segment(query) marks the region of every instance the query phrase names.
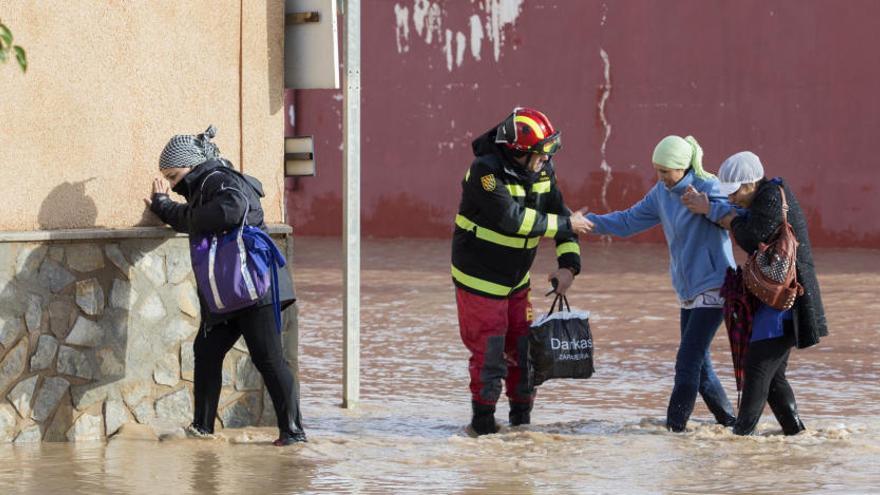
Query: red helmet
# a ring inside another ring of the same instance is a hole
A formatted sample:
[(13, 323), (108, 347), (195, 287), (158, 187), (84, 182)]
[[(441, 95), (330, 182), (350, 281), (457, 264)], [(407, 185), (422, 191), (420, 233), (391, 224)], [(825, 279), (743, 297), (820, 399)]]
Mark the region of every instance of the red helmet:
[(517, 107), (498, 127), (496, 133), (496, 143), (502, 143), (512, 149), (523, 152), (550, 155), (555, 154), (561, 147), (561, 137), (559, 132), (555, 130), (548, 118), (540, 111), (529, 108)]

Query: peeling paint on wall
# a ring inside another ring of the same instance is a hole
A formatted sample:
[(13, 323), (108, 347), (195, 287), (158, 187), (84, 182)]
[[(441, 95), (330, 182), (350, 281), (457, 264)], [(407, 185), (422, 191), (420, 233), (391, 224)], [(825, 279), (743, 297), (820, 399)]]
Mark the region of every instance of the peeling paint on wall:
[(489, 22), (487, 22), (487, 29), (489, 37), (493, 42), (493, 52), (495, 61), (499, 61), (501, 49), (504, 39), (503, 31), (505, 26), (515, 24), (516, 20), (521, 12), (523, 0), (486, 0), (485, 4), (485, 9), (489, 17)]
[(423, 0), (412, 0), (412, 17), (409, 8), (399, 3), (394, 4), (396, 26), (397, 49), (400, 54), (409, 52), (409, 23), (411, 19), (416, 34), (428, 45), (432, 45), (435, 40), (442, 42), (448, 70), (462, 66), (469, 45), (471, 57), (476, 61), (481, 61), (483, 39), (487, 38), (492, 42), (493, 58), (497, 63), (500, 58), (505, 39), (504, 33), (505, 27), (514, 25), (522, 10), (524, 0), (484, 0), (473, 3), (477, 10), (468, 20), (468, 27), (458, 31), (452, 25), (443, 29), (443, 11), (440, 3)]
[(447, 68), (451, 72), (453, 68), (452, 37), (452, 30), (447, 29), (445, 33), (445, 40), (444, 51), (446, 56)]
[(600, 47), (600, 56), (603, 62), (604, 68), (604, 83), (602, 86), (602, 93), (598, 105), (598, 109), (600, 120), (603, 126), (603, 138), (600, 150), (601, 156), (601, 160), (600, 169), (605, 173), (601, 193), (601, 202), (606, 211), (611, 211), (607, 199), (607, 193), (608, 187), (613, 178), (611, 165), (607, 162), (606, 151), (607, 143), (612, 131), (612, 127), (606, 116), (605, 108), (608, 100), (610, 97), (612, 88), (610, 76), (610, 60), (606, 51)]
[(456, 66), (460, 68), (463, 62), (467, 43), (467, 39), (465, 34), (461, 32), (456, 32)]
[(479, 16), (473, 15), (470, 19), (470, 41), (471, 55), (476, 61), (480, 61), (481, 53), (482, 41), (484, 37), (482, 24)]
[(397, 47), (398, 53), (409, 52), (409, 8), (395, 4), (396, 34)]

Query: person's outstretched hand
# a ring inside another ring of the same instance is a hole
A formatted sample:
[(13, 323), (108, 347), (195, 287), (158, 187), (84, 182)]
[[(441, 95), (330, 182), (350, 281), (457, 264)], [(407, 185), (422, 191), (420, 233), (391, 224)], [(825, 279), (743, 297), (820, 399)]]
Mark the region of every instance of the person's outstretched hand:
[(144, 199), (145, 204), (149, 208), (152, 203), (152, 195), (159, 193), (160, 194), (170, 194), (170, 186), (165, 178), (155, 177), (152, 183), (152, 191), (150, 197)]
[(574, 232), (579, 235), (593, 232), (594, 224), (584, 216), (587, 212), (589, 208), (585, 207), (572, 214), (570, 218), (571, 225)]

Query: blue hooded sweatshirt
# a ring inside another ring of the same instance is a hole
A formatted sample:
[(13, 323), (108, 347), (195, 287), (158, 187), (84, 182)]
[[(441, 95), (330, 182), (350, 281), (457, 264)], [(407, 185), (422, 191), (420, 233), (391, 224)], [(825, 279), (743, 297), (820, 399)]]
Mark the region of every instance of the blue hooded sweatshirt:
[[(735, 267), (730, 238), (726, 230), (715, 223), (733, 210), (726, 198), (719, 193), (717, 178), (703, 179), (696, 177), (691, 169), (671, 190), (661, 180), (636, 204), (627, 210), (598, 215), (590, 213), (586, 217), (596, 225), (592, 233), (625, 237), (639, 233), (661, 223), (663, 228), (670, 255), (670, 272), (673, 286), (681, 301), (689, 301), (705, 291), (722, 287), (727, 267)], [(697, 190), (707, 194), (710, 201), (710, 210), (708, 217), (690, 212), (680, 199), (690, 184)]]

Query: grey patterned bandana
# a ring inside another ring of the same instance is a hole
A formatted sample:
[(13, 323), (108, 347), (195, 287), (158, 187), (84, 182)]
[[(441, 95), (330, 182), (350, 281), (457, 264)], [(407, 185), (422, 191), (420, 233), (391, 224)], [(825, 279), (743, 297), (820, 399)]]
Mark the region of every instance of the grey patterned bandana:
[(167, 144), (160, 155), (159, 164), (159, 170), (173, 168), (191, 168), (210, 160), (220, 157), (219, 148), (210, 140), (215, 136), (217, 131), (215, 127), (211, 124), (203, 134), (193, 135), (175, 135)]

